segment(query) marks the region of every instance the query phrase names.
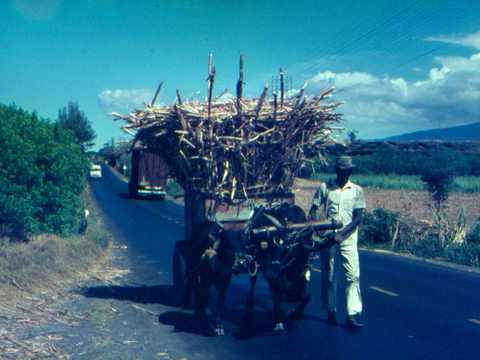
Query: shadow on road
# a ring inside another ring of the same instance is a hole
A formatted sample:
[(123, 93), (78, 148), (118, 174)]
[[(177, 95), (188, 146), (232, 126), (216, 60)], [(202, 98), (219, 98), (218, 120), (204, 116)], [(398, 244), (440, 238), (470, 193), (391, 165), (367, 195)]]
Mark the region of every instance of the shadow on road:
[[(272, 322), (270, 312), (264, 311), (256, 311), (255, 318), (251, 323), (245, 323), (245, 314), (244, 309), (237, 308), (226, 312), (224, 319), (224, 324), (226, 333), (231, 335), (240, 340), (246, 340), (257, 337), (270, 336), (275, 334), (272, 330)], [(174, 332), (188, 333), (205, 336), (214, 336), (212, 324), (202, 323), (194, 313), (186, 311), (178, 311), (174, 310), (161, 313), (158, 317), (158, 321), (163, 324), (174, 327)]]
[(131, 195), (128, 193), (123, 192), (119, 192), (118, 194), (117, 192), (117, 196), (120, 198), (125, 199), (133, 199)]
[(173, 286), (169, 285), (147, 286), (121, 286), (112, 285), (108, 286), (97, 286), (85, 288), (79, 292), (86, 297), (93, 298), (109, 299), (124, 300), (138, 303), (149, 304), (160, 304), (171, 307), (175, 306)]
[(174, 331), (177, 332), (188, 333), (205, 336), (213, 336), (213, 333), (209, 327), (199, 321), (198, 317), (194, 314), (190, 312), (182, 311), (168, 311), (160, 314), (158, 318), (159, 323), (170, 326), (174, 327)]
[[(159, 304), (173, 308), (158, 314), (158, 322), (173, 327), (175, 332), (189, 333), (204, 336), (212, 336), (212, 329), (200, 322), (193, 312), (179, 308), (175, 299), (173, 286), (169, 285), (143, 286), (131, 286), (106, 285), (87, 287), (79, 290), (79, 293), (88, 298), (109, 299), (145, 304)], [(231, 291), (232, 298), (237, 300), (226, 309), (223, 318), (225, 322), (226, 331), (239, 340), (247, 340), (256, 337), (276, 335), (272, 330), (273, 324), (272, 306), (270, 296), (265, 293), (256, 295), (256, 306), (253, 318), (246, 321), (245, 310), (243, 303), (243, 288), (233, 285)], [(326, 321), (313, 315), (306, 315), (303, 319), (322, 322)]]

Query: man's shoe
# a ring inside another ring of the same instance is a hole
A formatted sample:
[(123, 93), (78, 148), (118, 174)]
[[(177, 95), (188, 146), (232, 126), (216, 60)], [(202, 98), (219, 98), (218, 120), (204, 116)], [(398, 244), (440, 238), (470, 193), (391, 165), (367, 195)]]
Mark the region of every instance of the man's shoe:
[(332, 311), (329, 311), (328, 314), (327, 319), (327, 323), (331, 325), (337, 325), (336, 316), (336, 312)]
[(346, 324), (348, 329), (361, 329), (364, 325), (360, 322), (357, 320), (357, 316), (355, 315), (349, 315), (347, 318), (347, 322)]

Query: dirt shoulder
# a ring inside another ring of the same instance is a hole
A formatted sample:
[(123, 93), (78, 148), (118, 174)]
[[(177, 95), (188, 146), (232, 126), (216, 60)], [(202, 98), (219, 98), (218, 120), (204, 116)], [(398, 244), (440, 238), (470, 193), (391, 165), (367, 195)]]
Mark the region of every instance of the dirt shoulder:
[(73, 297), (69, 290), (81, 283), (95, 279), (101, 280), (112, 276), (112, 271), (108, 272), (111, 255), (111, 251), (109, 235), (104, 226), (101, 214), (89, 191), (86, 195), (86, 204), (90, 212), (88, 229), (84, 235), (77, 235), (67, 238), (62, 238), (52, 235), (39, 236), (26, 243), (10, 243), (3, 241), (0, 245), (0, 280), (0, 353), (3, 359), (30, 359), (53, 358), (61, 359), (68, 358), (55, 343), (63, 339), (64, 329), (78, 324), (84, 317), (62, 308), (61, 304)]
[[(428, 192), (424, 191), (402, 190), (389, 190), (368, 188), (364, 188), (367, 205), (367, 209), (383, 208), (400, 213), (406, 216), (414, 218), (418, 220), (429, 220), (433, 217), (429, 203)], [(457, 217), (460, 208), (464, 208), (468, 224), (471, 225), (480, 217), (480, 193), (461, 193), (453, 192), (450, 196), (446, 203), (448, 216), (453, 222)], [(314, 193), (321, 182), (303, 179), (297, 179), (295, 183), (295, 190), (296, 200), (299, 205), (307, 211)]]

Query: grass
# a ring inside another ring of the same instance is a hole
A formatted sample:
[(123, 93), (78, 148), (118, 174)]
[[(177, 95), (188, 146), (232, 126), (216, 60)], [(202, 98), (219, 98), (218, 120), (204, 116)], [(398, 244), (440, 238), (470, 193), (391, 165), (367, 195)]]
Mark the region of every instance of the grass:
[[(424, 184), (421, 180), (420, 176), (410, 175), (390, 175), (382, 174), (372, 175), (354, 174), (351, 180), (361, 186), (366, 187), (382, 189), (401, 190), (425, 190)], [(480, 177), (474, 176), (463, 176), (455, 178), (452, 191), (470, 193), (475, 193), (480, 192)], [(325, 181), (336, 176), (332, 174), (318, 174), (312, 179)]]
[(37, 236), (26, 242), (15, 242), (0, 238), (0, 284), (10, 284), (25, 290), (32, 290), (53, 284), (58, 280), (67, 280), (69, 274), (86, 270), (103, 253), (109, 244), (109, 235), (104, 226), (102, 220), (89, 191), (84, 194), (84, 200), (90, 212), (89, 223), (86, 233), (82, 235), (76, 235), (65, 238), (49, 234)]
[(457, 227), (456, 222), (449, 221), (447, 228), (438, 223), (430, 225), (421, 224), (412, 219), (395, 212), (382, 208), (378, 208), (365, 214), (364, 220), (361, 228), (359, 241), (362, 246), (371, 249), (380, 249), (411, 254), (418, 257), (442, 260), (469, 266), (480, 267), (480, 219), (470, 228)]

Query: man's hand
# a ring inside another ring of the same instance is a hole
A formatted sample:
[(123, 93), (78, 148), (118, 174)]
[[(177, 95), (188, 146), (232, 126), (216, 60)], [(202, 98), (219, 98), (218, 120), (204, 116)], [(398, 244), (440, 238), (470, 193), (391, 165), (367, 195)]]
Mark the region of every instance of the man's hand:
[(216, 250), (212, 248), (208, 248), (204, 253), (202, 257), (208, 257), (210, 259), (217, 255), (217, 254)]
[(311, 245), (309, 250), (311, 251), (318, 252), (331, 247), (332, 246), (336, 243), (334, 238), (334, 234), (332, 233), (326, 233), (328, 234), (323, 233), (320, 237), (314, 240), (312, 240), (312, 245)]
[(340, 243), (344, 241), (346, 238), (345, 234), (342, 231), (334, 233), (334, 240), (336, 243)]
[(358, 227), (362, 221), (363, 219), (363, 215), (364, 209), (354, 209), (353, 211), (353, 215), (352, 222), (347, 225), (347, 226), (340, 231), (336, 233), (335, 234), (335, 238), (336, 242), (340, 243), (347, 239)]

